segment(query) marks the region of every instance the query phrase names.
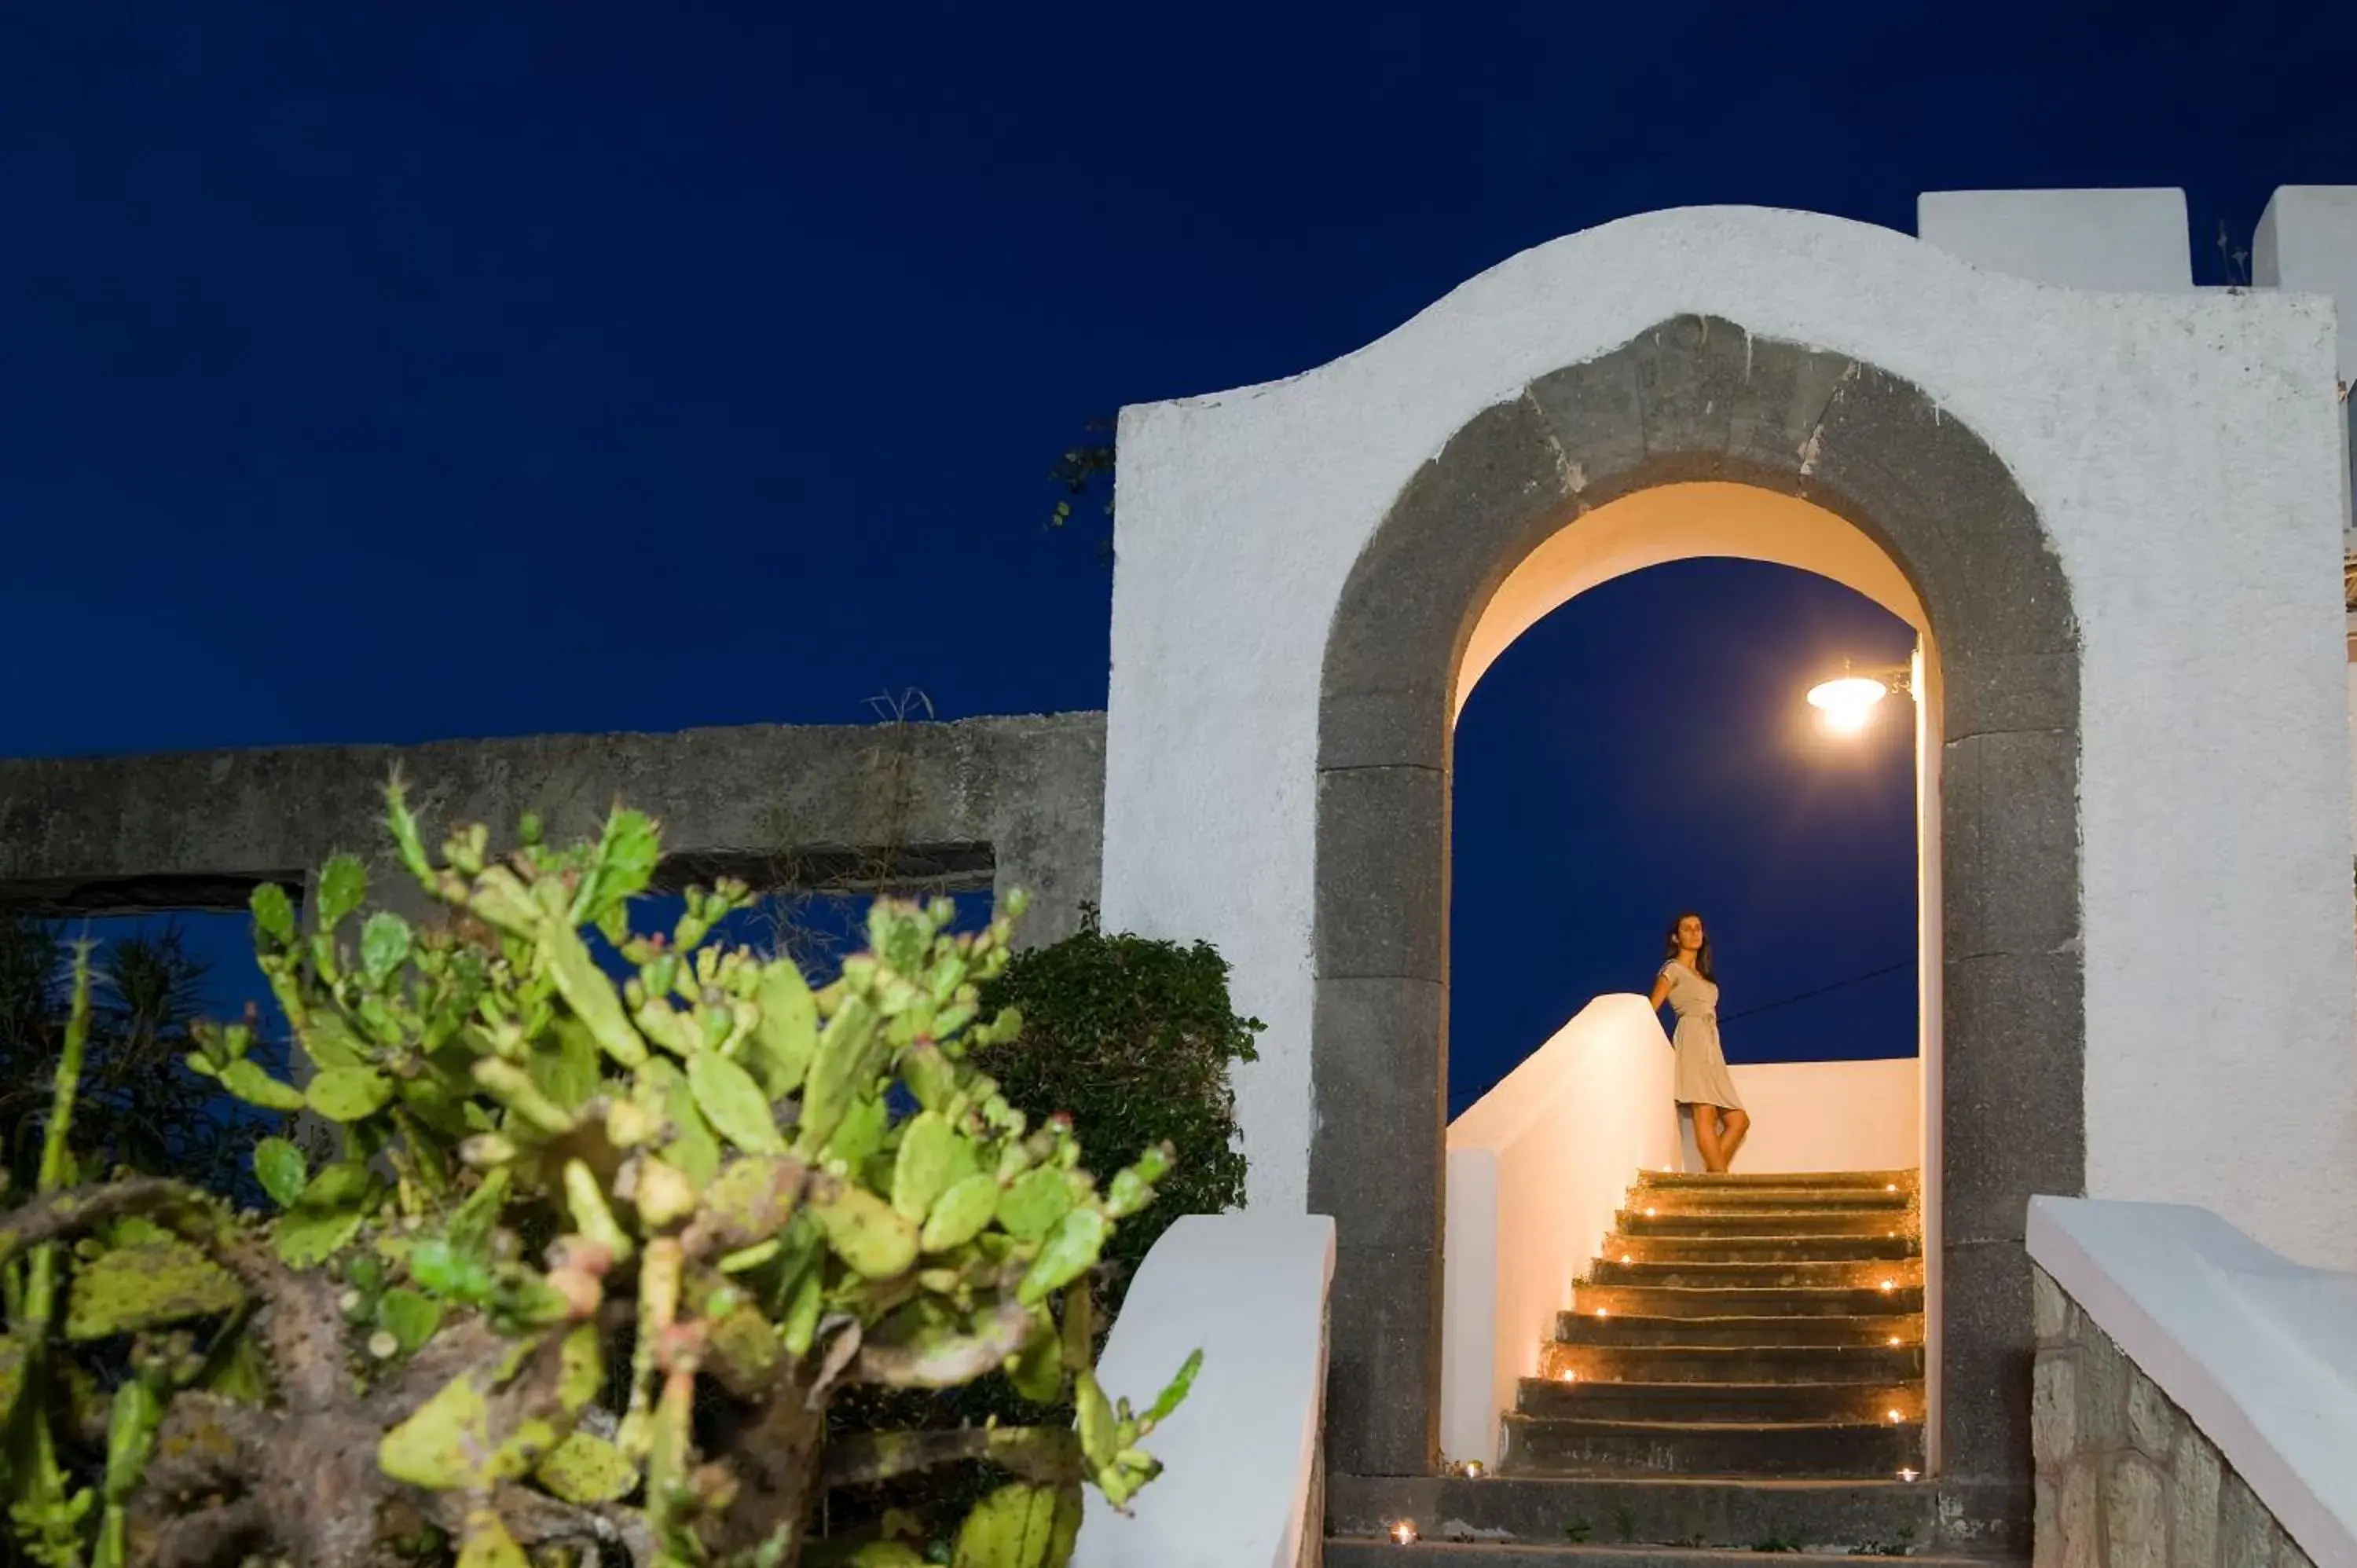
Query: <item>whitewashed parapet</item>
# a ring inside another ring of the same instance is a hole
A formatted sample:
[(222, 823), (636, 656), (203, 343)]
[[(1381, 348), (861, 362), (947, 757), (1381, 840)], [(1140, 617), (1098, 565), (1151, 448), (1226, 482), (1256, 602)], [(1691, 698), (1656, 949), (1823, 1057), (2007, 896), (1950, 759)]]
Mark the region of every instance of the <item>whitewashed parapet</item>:
[(2302, 1268), (2261, 1247), (2207, 1211), (2179, 1207), (2038, 1197), (2029, 1218), (2037, 1340), (2032, 1407), (2037, 1568), (2357, 1568), (2357, 1277)]
[(2193, 291), (2186, 199), (2179, 188), (1946, 190), (1919, 195), (1918, 237), (1978, 267), (2039, 282), (2090, 290), (2177, 293)]
[(1141, 1402), (1152, 1396), (1192, 1351), (1202, 1350), (1203, 1364), (1188, 1399), (1146, 1444), (1167, 1467), (1123, 1517), (1091, 1490), (1073, 1568), (1293, 1568), (1315, 1563), (1323, 1523), (1321, 1434), (1329, 1296), (1335, 1262), (1335, 1223), (1325, 1216), (1257, 1212), (1182, 1217), (1157, 1240), (1139, 1268), (1097, 1368), (1106, 1389)]

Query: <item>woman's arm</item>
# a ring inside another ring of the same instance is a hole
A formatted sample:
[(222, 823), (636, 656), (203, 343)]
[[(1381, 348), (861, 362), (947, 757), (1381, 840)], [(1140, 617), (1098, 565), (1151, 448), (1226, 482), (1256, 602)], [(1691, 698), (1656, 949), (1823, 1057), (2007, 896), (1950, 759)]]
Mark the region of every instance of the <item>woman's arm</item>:
[(1672, 977), (1666, 966), (1658, 975), (1651, 994), (1651, 1006), (1657, 1014), (1664, 1004), (1672, 984)]

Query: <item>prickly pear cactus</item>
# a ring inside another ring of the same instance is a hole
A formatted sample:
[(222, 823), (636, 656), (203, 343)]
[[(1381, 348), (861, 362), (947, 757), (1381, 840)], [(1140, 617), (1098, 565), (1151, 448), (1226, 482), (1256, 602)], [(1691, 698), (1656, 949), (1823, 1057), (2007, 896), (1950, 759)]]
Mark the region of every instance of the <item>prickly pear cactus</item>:
[[(824, 1490), (980, 1458), (1015, 1477), (973, 1509), (948, 1549), (960, 1568), (1054, 1568), (1071, 1554), (1085, 1482), (1122, 1507), (1158, 1469), (1140, 1444), (1184, 1397), (1194, 1361), (1143, 1412), (1097, 1385), (1087, 1279), (1116, 1223), (1151, 1201), (1167, 1150), (1098, 1183), (1061, 1118), (1030, 1126), (967, 1054), (1016, 1037), (1019, 1018), (979, 1016), (978, 990), (1006, 964), (1007, 927), (952, 935), (949, 906), (875, 905), (866, 951), (816, 992), (791, 963), (707, 940), (748, 897), (740, 885), (693, 891), (673, 932), (632, 931), (627, 909), (658, 864), (655, 824), (618, 808), (597, 842), (554, 849), (528, 818), (516, 853), (494, 859), (484, 827), (461, 829), (432, 855), (395, 780), (386, 818), (401, 863), (443, 913), (419, 926), (366, 903), (361, 864), (340, 856), (322, 871), (308, 930), (276, 886), (253, 897), (257, 957), (312, 1072), (299, 1090), (268, 1069), (249, 1024), (205, 1031), (188, 1066), (253, 1105), (323, 1117), (337, 1134), (324, 1159), (273, 1138), (254, 1160), (273, 1213), (236, 1215), (197, 1189), (152, 1176), (79, 1181), (67, 1145), (80, 1047), (61, 1061), (39, 1190), (0, 1218), (8, 1327), (0, 1346), (9, 1521), (25, 1552), (48, 1566), (427, 1563), (495, 1568), (627, 1559), (642, 1568), (797, 1565)], [(826, 1436), (828, 1402), (852, 1384), (945, 1389), (993, 1375), (1079, 1411), (1075, 1426)], [(103, 1392), (59, 1352), (70, 1340), (124, 1343), (122, 1380)], [(907, 1543), (872, 1539), (836, 1559), (877, 1568), (929, 1561)], [(630, 972), (618, 985), (592, 950), (597, 934)]]

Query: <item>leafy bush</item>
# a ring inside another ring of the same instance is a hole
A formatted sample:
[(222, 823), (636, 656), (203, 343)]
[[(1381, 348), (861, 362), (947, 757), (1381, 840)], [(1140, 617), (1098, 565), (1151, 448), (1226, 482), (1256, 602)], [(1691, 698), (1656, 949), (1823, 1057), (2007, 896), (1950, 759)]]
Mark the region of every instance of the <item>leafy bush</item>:
[[(1053, 1568), (1070, 1554), (1085, 1481), (1120, 1507), (1159, 1468), (1137, 1444), (1183, 1399), (1194, 1361), (1141, 1413), (1097, 1385), (1091, 1275), (1116, 1226), (1150, 1203), (1170, 1152), (1154, 1147), (1100, 1184), (1065, 1120), (1037, 1122), (1009, 1102), (972, 1056), (1013, 1047), (1018, 1015), (986, 1015), (980, 992), (1006, 968), (1007, 925), (951, 936), (946, 907), (874, 906), (866, 952), (815, 993), (791, 962), (710, 944), (712, 928), (747, 902), (740, 885), (694, 891), (669, 935), (632, 932), (626, 911), (659, 859), (653, 824), (618, 809), (597, 843), (553, 850), (528, 819), (518, 853), (494, 860), (483, 827), (460, 830), (431, 858), (395, 781), (387, 817), (402, 862), (445, 912), (419, 928), (385, 910), (358, 920), (367, 876), (350, 856), (323, 869), (307, 933), (282, 888), (254, 897), (257, 957), (312, 1072), (300, 1090), (268, 1069), (246, 1024), (200, 1032), (188, 1065), (243, 1101), (274, 1112), (307, 1108), (336, 1123), (338, 1149), (316, 1169), (285, 1139), (257, 1148), (254, 1171), (275, 1212), (242, 1214), (185, 1181), (132, 1175), (91, 1183), (67, 1143), (92, 1035), (89, 963), (80, 962), (33, 1195), (0, 1219), (9, 1327), (0, 1349), (10, 1520), (28, 1554), (51, 1568), (289, 1563), (321, 1568), (406, 1562), (511, 1568), (626, 1556), (640, 1568), (795, 1568), (823, 1492), (985, 1457), (1012, 1475), (958, 1524), (950, 1548), (963, 1568)], [(1074, 1407), (1077, 1424), (830, 1435), (828, 1408), (848, 1388), (946, 1389), (1000, 1375), (1030, 1401)], [(76, 1387), (69, 1346), (119, 1344), (124, 1374), (109, 1396)], [(922, 1563), (914, 1548), (879, 1537), (837, 1557), (870, 1568)], [(601, 932), (632, 971), (619, 988), (596, 963), (583, 929)]]
[(1015, 955), (1004, 973), (983, 989), (985, 1007), (1014, 1007), (1025, 1020), (1020, 1047), (984, 1047), (975, 1055), (1010, 1102), (1037, 1115), (1065, 1113), (1082, 1146), (1124, 1160), (1167, 1144), (1175, 1156), (1155, 1208), (1124, 1227), (1104, 1250), (1107, 1261), (1120, 1265), (1100, 1291), (1100, 1301), (1117, 1307), (1129, 1273), (1178, 1216), (1225, 1212), (1244, 1201), (1246, 1159), (1239, 1147), (1231, 1064), (1257, 1060), (1254, 1036), (1265, 1026), (1232, 1011), (1228, 963), (1212, 947), (1103, 933), (1092, 908), (1079, 933), (1049, 946)]

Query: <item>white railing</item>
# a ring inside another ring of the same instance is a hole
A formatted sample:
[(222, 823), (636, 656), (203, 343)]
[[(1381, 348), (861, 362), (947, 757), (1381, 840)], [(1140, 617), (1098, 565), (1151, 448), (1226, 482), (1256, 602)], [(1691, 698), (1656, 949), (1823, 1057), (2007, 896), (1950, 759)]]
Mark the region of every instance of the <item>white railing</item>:
[(1144, 1444), (1167, 1467), (1137, 1498), (1131, 1517), (1116, 1514), (1091, 1489), (1072, 1568), (1296, 1568), (1321, 1532), (1320, 1475), (1329, 1294), (1335, 1259), (1334, 1222), (1325, 1216), (1234, 1213), (1180, 1218), (1155, 1244), (1140, 1266), (1098, 1366), (1104, 1388), (1143, 1408), (1195, 1349), (1203, 1351), (1202, 1367), (1184, 1404)]
[(1679, 1126), (1672, 1098), (1672, 1055), (1662, 1025), (1639, 995), (1607, 995), (1595, 1000), (1449, 1126), (1447, 1144), (1441, 1444), (1448, 1458), (1496, 1464), (1500, 1412), (1512, 1406), (1517, 1379), (1538, 1374), (1541, 1346), (1552, 1337), (1555, 1314), (1570, 1303), (1573, 1281), (1589, 1262), (1639, 1170), (1674, 1168), (1679, 1161)]
[(2267, 1249), (2208, 1210), (2181, 1206), (2037, 1197), (2029, 1209), (2027, 1244), (2030, 1256), (2210, 1441), (2318, 1568), (2357, 1565), (2357, 1275), (2301, 1267)]

